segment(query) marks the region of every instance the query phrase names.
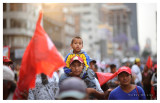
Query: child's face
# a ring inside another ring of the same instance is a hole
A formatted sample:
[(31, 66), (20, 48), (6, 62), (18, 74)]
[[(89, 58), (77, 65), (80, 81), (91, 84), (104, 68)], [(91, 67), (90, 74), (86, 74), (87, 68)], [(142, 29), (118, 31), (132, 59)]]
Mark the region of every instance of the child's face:
[(82, 39), (74, 39), (73, 44), (72, 42), (71, 46), (73, 49), (73, 50), (75, 53), (80, 52), (83, 46)]

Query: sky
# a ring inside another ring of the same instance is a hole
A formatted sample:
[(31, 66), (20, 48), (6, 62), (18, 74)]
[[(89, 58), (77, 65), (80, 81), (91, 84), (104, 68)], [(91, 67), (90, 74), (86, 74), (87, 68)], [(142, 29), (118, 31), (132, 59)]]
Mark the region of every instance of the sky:
[(149, 38), (151, 39), (151, 47), (152, 53), (154, 53), (155, 54), (157, 50), (157, 44), (156, 46), (157, 39), (156, 41), (157, 36), (155, 35), (157, 35), (156, 28), (156, 14), (157, 4), (153, 3), (138, 3), (137, 6), (138, 26), (138, 36), (140, 48), (141, 52), (142, 52), (144, 48), (146, 43), (146, 39)]

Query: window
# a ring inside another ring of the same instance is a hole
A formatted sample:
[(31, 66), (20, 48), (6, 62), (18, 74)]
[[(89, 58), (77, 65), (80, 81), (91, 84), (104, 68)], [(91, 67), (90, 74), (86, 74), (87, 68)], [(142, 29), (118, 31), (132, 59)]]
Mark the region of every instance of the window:
[(83, 4), (84, 7), (87, 7), (91, 5), (88, 3)]
[(3, 19), (3, 28), (4, 30), (7, 26), (7, 24), (6, 19)]
[(90, 34), (89, 38), (92, 39), (92, 36)]
[(7, 7), (6, 9), (7, 6), (6, 3), (3, 3), (3, 11), (6, 11)]
[(10, 11), (26, 11), (26, 5), (22, 3), (11, 3), (10, 6)]
[(91, 14), (89, 13), (91, 12), (85, 12), (82, 14), (87, 15)]
[(16, 19), (11, 19), (10, 24), (11, 22), (10, 26), (11, 24), (11, 28), (27, 28), (27, 25), (25, 20), (19, 19), (20, 20)]
[(92, 29), (93, 28), (88, 28), (88, 31), (91, 31)]

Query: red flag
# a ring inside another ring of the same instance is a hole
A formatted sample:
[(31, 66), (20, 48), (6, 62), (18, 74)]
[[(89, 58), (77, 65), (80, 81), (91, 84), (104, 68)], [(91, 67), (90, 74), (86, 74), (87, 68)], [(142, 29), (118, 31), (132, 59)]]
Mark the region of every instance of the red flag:
[(35, 31), (33, 36), (29, 44), (26, 49), (22, 59), (21, 68), (20, 67), (19, 79), (17, 83), (17, 87), (14, 93), (13, 99), (24, 99), (22, 95), (23, 92), (27, 92), (28, 93), (29, 88), (33, 88), (35, 87), (35, 83), (36, 75), (42, 73), (43, 73), (51, 77), (52, 77), (52, 73), (60, 68), (60, 67), (65, 66), (65, 62), (64, 61), (57, 50), (55, 46), (50, 39), (45, 31), (40, 24), (41, 22), (42, 16), (42, 12), (40, 12), (39, 18), (37, 22)]
[(152, 61), (150, 56), (149, 56), (146, 64), (149, 69), (151, 69), (152, 65)]
[(98, 80), (100, 84), (101, 87), (103, 84), (104, 84), (118, 75), (118, 73), (116, 71), (114, 74), (110, 73), (106, 73), (96, 72), (98, 79)]

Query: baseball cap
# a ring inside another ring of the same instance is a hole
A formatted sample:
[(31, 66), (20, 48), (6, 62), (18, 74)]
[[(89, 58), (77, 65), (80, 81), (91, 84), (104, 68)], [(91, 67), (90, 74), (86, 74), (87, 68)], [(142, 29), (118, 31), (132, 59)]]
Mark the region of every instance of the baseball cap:
[(76, 60), (82, 63), (84, 63), (82, 58), (78, 56), (75, 56), (71, 58), (70, 63), (70, 64), (74, 61)]
[(86, 94), (87, 94), (86, 91), (87, 86), (86, 85), (83, 80), (79, 79), (81, 78), (74, 77), (70, 77), (72, 78), (69, 78), (63, 81), (60, 86), (59, 97), (59, 99), (62, 99), (70, 97), (77, 99), (81, 99), (85, 98)]
[(4, 80), (14, 81), (14, 72), (11, 70), (12, 69), (7, 66), (3, 65), (3, 80)]
[(131, 74), (131, 69), (129, 67), (123, 66), (118, 69), (118, 74), (120, 74), (122, 72), (128, 72), (126, 73)]
[(96, 60), (95, 60), (91, 58), (90, 60), (90, 64), (91, 62), (96, 63)]
[(8, 62), (13, 63), (7, 56), (3, 56), (3, 62)]

